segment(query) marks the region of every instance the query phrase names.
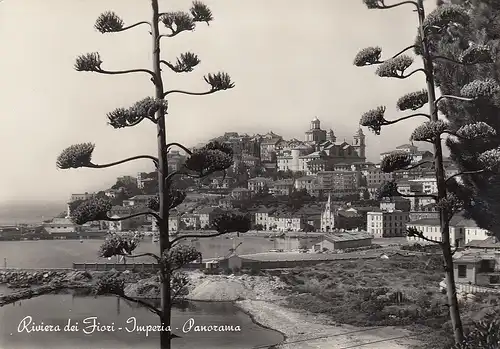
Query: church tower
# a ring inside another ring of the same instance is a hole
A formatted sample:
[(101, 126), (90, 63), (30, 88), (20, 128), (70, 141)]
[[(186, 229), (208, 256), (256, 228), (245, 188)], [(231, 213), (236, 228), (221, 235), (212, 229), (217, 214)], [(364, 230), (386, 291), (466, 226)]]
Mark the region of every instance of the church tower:
[(325, 141), (327, 137), (327, 133), (326, 131), (321, 129), (320, 124), (320, 120), (316, 117), (311, 121), (310, 125), (310, 129), (309, 130), (305, 132), (305, 141), (309, 143), (312, 143), (317, 144)]
[(331, 203), (331, 194), (329, 194), (328, 197), (327, 204), (326, 202), (325, 208), (321, 215), (321, 227), (320, 225), (321, 232), (329, 232), (334, 231), (335, 223), (335, 213)]
[(327, 140), (333, 143), (337, 142), (336, 141), (336, 137), (333, 130), (331, 129), (328, 131)]
[(366, 150), (365, 136), (361, 128), (358, 128), (357, 132), (354, 134), (353, 139), (353, 146), (360, 158), (366, 158), (365, 152)]

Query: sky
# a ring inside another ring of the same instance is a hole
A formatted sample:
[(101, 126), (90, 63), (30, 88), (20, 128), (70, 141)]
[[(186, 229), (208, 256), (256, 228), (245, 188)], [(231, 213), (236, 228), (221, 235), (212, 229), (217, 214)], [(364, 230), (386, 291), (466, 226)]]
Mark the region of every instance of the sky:
[[(338, 139), (352, 140), (363, 112), (381, 105), (387, 106), (386, 118), (397, 118), (396, 101), (401, 95), (426, 87), (424, 77), (419, 73), (406, 80), (381, 79), (375, 75), (375, 67), (354, 68), (352, 59), (360, 49), (369, 46), (381, 46), (387, 57), (412, 44), (417, 30), (417, 18), (410, 5), (388, 10), (368, 10), (360, 0), (206, 0), (215, 17), (210, 26), (198, 24), (195, 31), (182, 33), (176, 37), (162, 39), (162, 58), (171, 61), (187, 50), (198, 55), (202, 63), (191, 73), (176, 74), (165, 69), (163, 75), (166, 89), (181, 89), (198, 92), (207, 90), (203, 75), (223, 71), (229, 73), (236, 85), (234, 89), (206, 96), (170, 95), (167, 125), (167, 140), (193, 145), (230, 131), (253, 134), (272, 131), (286, 138), (303, 138), (311, 120), (317, 116), (322, 122), (322, 128), (334, 130)], [(105, 163), (131, 156), (156, 153), (155, 124), (144, 122), (136, 127), (116, 130), (107, 124), (106, 114), (116, 108), (130, 106), (136, 101), (153, 94), (153, 85), (145, 73), (113, 76), (74, 71), (73, 67), (76, 56), (90, 52), (99, 52), (106, 71), (151, 67), (151, 40), (146, 26), (139, 26), (121, 33), (101, 34), (92, 27), (101, 12), (113, 10), (128, 24), (150, 19), (150, 0), (5, 0), (0, 3), (0, 39), (4, 47), (0, 59), (0, 75), (3, 86), (0, 96), (0, 153), (3, 169), (0, 173), (0, 203), (16, 201), (63, 201), (73, 193), (106, 189), (113, 184), (118, 176), (153, 170), (152, 164), (146, 160), (106, 169), (57, 170), (56, 158), (64, 148), (74, 143), (93, 142), (96, 146), (93, 157), (95, 163)], [(366, 129), (368, 160), (377, 161), (380, 153), (407, 142), (411, 132), (422, 120), (417, 119), (384, 128), (381, 136), (375, 136)], [(191, 0), (160, 0), (160, 11), (190, 10)], [(420, 67), (420, 58), (416, 58), (415, 68)], [(433, 7), (433, 1), (426, 1), (427, 7)]]

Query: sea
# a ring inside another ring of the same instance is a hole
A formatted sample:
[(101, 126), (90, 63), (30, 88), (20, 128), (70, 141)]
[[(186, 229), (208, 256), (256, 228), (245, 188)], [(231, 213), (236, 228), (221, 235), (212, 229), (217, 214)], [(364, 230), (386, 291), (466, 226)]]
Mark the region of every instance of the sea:
[[(65, 348), (92, 349), (159, 348), (159, 333), (154, 331), (147, 334), (133, 331), (133, 320), (138, 326), (159, 325), (157, 317), (144, 308), (116, 297), (85, 297), (73, 295), (46, 295), (35, 298), (21, 301), (0, 308), (0, 349), (18, 349)], [(173, 308), (172, 319), (172, 332), (181, 337), (173, 339), (173, 348), (184, 349), (193, 348), (216, 349), (243, 349), (266, 348), (282, 341), (283, 337), (280, 333), (259, 326), (252, 322), (251, 318), (231, 303), (219, 302), (189, 302), (184, 308)], [(91, 263), (108, 261), (97, 256), (97, 251), (103, 240), (42, 240), (38, 241), (0, 241), (0, 271), (5, 265), (9, 268), (70, 268), (73, 262), (82, 263)], [(292, 249), (299, 243), (294, 239), (269, 239), (261, 237), (244, 237), (229, 239), (219, 237), (190, 242), (200, 250), (205, 258), (226, 255), (234, 246), (239, 246), (237, 250), (240, 254), (262, 253), (275, 248)], [(31, 318), (32, 323), (59, 326), (62, 331), (52, 332), (28, 332), (22, 324), (27, 322)], [(114, 325), (110, 331), (89, 333), (83, 329), (92, 324), (94, 320), (104, 325)], [(139, 245), (137, 252), (157, 252), (159, 248), (158, 244), (146, 239)], [(209, 325), (226, 326), (227, 332), (195, 331), (197, 324), (202, 329), (207, 329)], [(64, 331), (64, 326), (69, 324), (76, 326), (74, 331)], [(182, 331), (191, 325), (193, 324), (191, 331)], [(150, 262), (146, 258), (137, 262)], [(8, 290), (0, 288), (0, 294)]]

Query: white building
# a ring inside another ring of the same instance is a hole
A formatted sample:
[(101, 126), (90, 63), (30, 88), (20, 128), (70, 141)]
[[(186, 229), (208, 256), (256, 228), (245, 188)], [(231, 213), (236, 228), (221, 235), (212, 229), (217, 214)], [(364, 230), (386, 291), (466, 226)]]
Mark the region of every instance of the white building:
[(401, 210), (383, 211), (379, 211), (367, 212), (367, 232), (375, 237), (373, 238), (394, 237), (405, 236), (406, 226), (409, 220), (409, 212), (399, 211)]
[(325, 208), (321, 214), (320, 229), (323, 232), (329, 232), (334, 230), (335, 226), (335, 211), (331, 203), (331, 197), (329, 194), (328, 199)]
[[(467, 243), (474, 240), (484, 240), (488, 237), (486, 231), (477, 227), (476, 223), (472, 220), (466, 219), (461, 215), (457, 214), (450, 220), (450, 242), (452, 246), (456, 246), (457, 241), (459, 246), (462, 246)], [(422, 232), (425, 237), (437, 241), (442, 241), (442, 238), (439, 219), (422, 219), (417, 221), (409, 222), (406, 227), (413, 227)], [(427, 243), (426, 241), (418, 237), (414, 237), (408, 236), (407, 239), (410, 242)]]

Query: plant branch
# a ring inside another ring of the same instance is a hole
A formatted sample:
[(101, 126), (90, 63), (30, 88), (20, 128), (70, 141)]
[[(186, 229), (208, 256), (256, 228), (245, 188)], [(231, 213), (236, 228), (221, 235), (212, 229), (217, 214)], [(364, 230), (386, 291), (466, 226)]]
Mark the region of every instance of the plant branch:
[(141, 21), (123, 28), (119, 30), (115, 30), (114, 32), (119, 32), (127, 30), (133, 28), (142, 24), (148, 24), (151, 28), (151, 23), (147, 21)]
[[(390, 59), (393, 59), (399, 56), (409, 50), (416, 47), (414, 46), (416, 45), (413, 45), (409, 46), (392, 56)], [(382, 63), (385, 61), (382, 61), (378, 63)]]
[(429, 164), (433, 164), (433, 162), (431, 161), (424, 161), (420, 162), (416, 164), (409, 167), (402, 169), (404, 170), (408, 170), (416, 168), (422, 166), (420, 165)]
[(162, 221), (162, 220), (159, 215), (155, 212), (151, 211), (147, 211), (145, 212), (141, 212), (126, 216), (122, 217), (114, 218), (108, 217), (104, 220), (109, 221), (121, 221), (132, 218), (140, 216), (149, 215), (154, 216), (159, 222)]
[(155, 164), (156, 165), (158, 164), (158, 160), (156, 157), (148, 155), (140, 155), (132, 157), (126, 159), (106, 164), (101, 165), (90, 163), (84, 166), (84, 167), (95, 168), (106, 168), (114, 166), (139, 159), (148, 159), (152, 160)]
[(133, 255), (125, 254), (119, 254), (119, 256), (122, 256), (130, 258), (137, 258), (146, 256), (154, 258), (158, 263), (161, 263), (161, 258), (155, 254), (153, 253), (142, 253), (140, 254)]
[(472, 98), (461, 97), (457, 96), (449, 95), (441, 95), (435, 102), (436, 107), (437, 105), (441, 100), (446, 99), (452, 99), (464, 101), (474, 101), (474, 99)]
[(418, 72), (423, 72), (426, 76), (427, 74), (426, 69), (420, 68), (413, 71), (406, 75), (403, 74), (399, 76), (390, 76), (392, 77), (400, 79), (404, 79), (408, 78), (412, 75)]
[(393, 8), (407, 4), (411, 4), (415, 6), (418, 10), (418, 5), (416, 2), (412, 1), (402, 1), (402, 2), (391, 5), (385, 5), (384, 0), (381, 0), (382, 6), (377, 7), (380, 9), (388, 9)]
[(412, 118), (418, 116), (424, 116), (430, 119), (430, 115), (423, 113), (416, 113), (394, 120), (391, 121), (383, 119), (385, 120), (384, 125), (390, 125), (404, 120)]
[(451, 176), (445, 180), (445, 184), (446, 183), (453, 178), (458, 177), (462, 175), (464, 175), (477, 174), (482, 173), (486, 171), (486, 169), (480, 169), (482, 170), (465, 171), (457, 173)]
[(192, 92), (180, 90), (170, 90), (165, 92), (163, 96), (164, 97), (165, 97), (170, 94), (175, 93), (190, 95), (197, 96), (208, 95), (216, 92), (220, 90), (215, 89), (211, 89), (211, 90), (204, 92)]
[(171, 301), (173, 302), (183, 290), (189, 283), (189, 281), (187, 281), (178, 287), (178, 288), (176, 292), (175, 291), (171, 297)]
[(188, 148), (181, 144), (176, 142), (172, 142), (167, 144), (166, 147), (167, 153), (169, 149), (169, 148), (173, 146), (176, 146), (180, 148), (185, 151), (188, 155), (191, 155), (193, 153)]
[(405, 197), (412, 198), (412, 197), (416, 198), (421, 197), (432, 198), (436, 200), (437, 200), (437, 196), (432, 194), (415, 194), (411, 195), (407, 194), (404, 194), (398, 191), (397, 190), (397, 195), (402, 196), (400, 197)]
[(151, 75), (154, 81), (158, 80), (157, 79), (156, 75), (151, 70), (145, 69), (133, 69), (118, 71), (110, 71), (99, 69), (98, 70), (94, 70), (94, 72), (102, 74), (111, 75), (118, 75), (123, 74), (136, 73), (140, 72), (147, 73)]
[(208, 234), (202, 234), (204, 235), (198, 234), (188, 234), (179, 236), (175, 238), (171, 241), (172, 247), (173, 245), (173, 244), (181, 240), (191, 238), (205, 238), (216, 237), (222, 235), (227, 234), (227, 232), (214, 232), (216, 233)]
[(422, 239), (423, 240), (440, 245), (442, 242), (428, 238), (421, 232), (415, 232), (414, 235)]

